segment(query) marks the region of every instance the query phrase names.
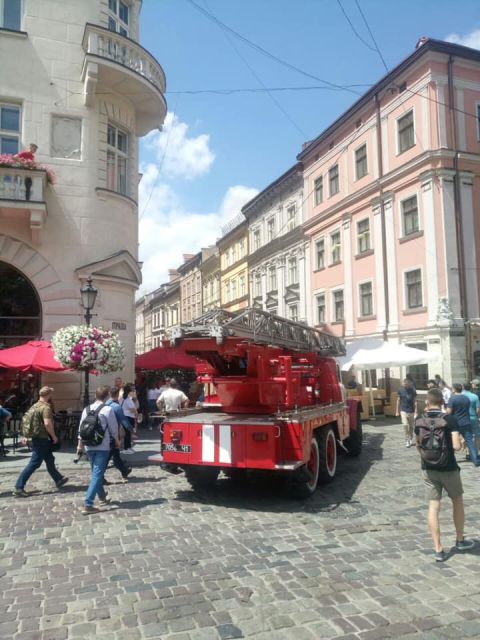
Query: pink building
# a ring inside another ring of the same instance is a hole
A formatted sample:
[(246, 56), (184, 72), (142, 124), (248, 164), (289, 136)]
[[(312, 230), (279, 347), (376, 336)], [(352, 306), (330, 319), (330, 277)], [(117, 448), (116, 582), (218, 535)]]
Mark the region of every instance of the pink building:
[(325, 325), (348, 341), (365, 336), (376, 336), (438, 352), (439, 362), (415, 368), (412, 372), (421, 382), (438, 373), (448, 380), (461, 381), (480, 374), (480, 335), (477, 245), (480, 235), (480, 51), (444, 42), (429, 39), (375, 85), (318, 137), (306, 145), (297, 158), (304, 164), (305, 230), (311, 241), (311, 284), (313, 300), (308, 320), (313, 326)]

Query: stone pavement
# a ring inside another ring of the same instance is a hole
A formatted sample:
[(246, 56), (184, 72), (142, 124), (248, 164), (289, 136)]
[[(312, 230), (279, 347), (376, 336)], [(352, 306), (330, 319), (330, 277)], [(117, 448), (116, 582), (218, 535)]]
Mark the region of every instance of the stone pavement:
[[(340, 458), (337, 482), (322, 489), (311, 499), (301, 503), (285, 496), (279, 484), (256, 481), (240, 486), (222, 478), (215, 489), (194, 495), (183, 476), (169, 476), (154, 466), (136, 466), (131, 483), (109, 486), (113, 504), (99, 515), (84, 517), (79, 512), (89, 467), (71, 465), (71, 457), (63, 454), (62, 469), (67, 469), (72, 482), (61, 492), (54, 491), (46, 472), (36, 472), (27, 488), (36, 492), (28, 499), (14, 501), (9, 494), (21, 460), (0, 463), (0, 585), (0, 638), (19, 640), (59, 640), (63, 639), (130, 640), (157, 638), (172, 640), (224, 640), (236, 638), (311, 640), (333, 638), (340, 640), (480, 638), (480, 621), (477, 609), (480, 604), (480, 546), (467, 554), (453, 553), (443, 566), (433, 563), (417, 452), (404, 448), (400, 425), (380, 421), (365, 427), (365, 450), (360, 459)], [(480, 471), (462, 462), (466, 501), (468, 536), (478, 537), (480, 502), (477, 498)], [(454, 533), (450, 518), (450, 505), (446, 502), (442, 516), (444, 544), (454, 544)], [(155, 435), (147, 432), (140, 451), (157, 450)], [(108, 478), (117, 482), (118, 472), (109, 470)], [(129, 457), (141, 463), (144, 453)]]

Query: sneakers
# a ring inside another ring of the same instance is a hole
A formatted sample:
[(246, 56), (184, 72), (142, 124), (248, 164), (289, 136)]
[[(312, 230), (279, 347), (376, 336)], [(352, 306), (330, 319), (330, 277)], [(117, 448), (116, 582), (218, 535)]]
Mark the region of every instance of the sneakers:
[(19, 498), (24, 498), (29, 496), (29, 494), (23, 489), (14, 489), (14, 491), (12, 493), (13, 496)]
[(411, 440), (407, 440), (405, 446), (407, 448), (411, 447), (412, 443), (411, 444)]
[(106, 506), (110, 504), (111, 502), (111, 501), (108, 497), (104, 496), (106, 497), (102, 499), (99, 499), (99, 505), (102, 506)]
[(58, 489), (59, 489), (65, 485), (68, 482), (69, 478), (65, 476), (64, 475), (56, 485)]
[(132, 467), (128, 467), (126, 472), (126, 476), (130, 475), (132, 471)]
[(445, 551), (443, 549), (440, 551), (435, 552), (435, 561), (438, 562), (443, 562), (447, 559), (447, 555)]
[(123, 453), (126, 454), (134, 454), (135, 452), (136, 451), (132, 448), (126, 450), (124, 450)]
[(84, 505), (81, 512), (84, 515), (94, 514), (99, 513), (99, 509), (95, 507), (91, 506)]
[(458, 551), (463, 551), (471, 549), (475, 546), (475, 542), (472, 540), (466, 539), (464, 538), (460, 541), (456, 540), (455, 549)]

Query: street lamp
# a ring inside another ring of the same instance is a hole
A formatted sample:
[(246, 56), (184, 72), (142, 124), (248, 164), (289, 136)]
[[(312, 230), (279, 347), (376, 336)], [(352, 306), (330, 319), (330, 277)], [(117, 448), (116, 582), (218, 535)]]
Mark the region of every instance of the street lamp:
[[(85, 311), (84, 317), (87, 328), (88, 326), (89, 328), (92, 317), (92, 311), (94, 307), (98, 291), (92, 284), (92, 279), (90, 275), (86, 280), (86, 284), (80, 290), (82, 307)], [(89, 369), (85, 369), (84, 398), (84, 406), (89, 405)]]

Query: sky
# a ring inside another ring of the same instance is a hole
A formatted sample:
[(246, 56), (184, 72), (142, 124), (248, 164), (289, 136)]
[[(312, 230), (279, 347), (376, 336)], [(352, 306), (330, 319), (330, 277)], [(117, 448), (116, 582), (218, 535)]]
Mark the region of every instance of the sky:
[[(143, 174), (139, 192), (140, 259), (143, 263), (143, 283), (140, 293), (150, 292), (168, 279), (167, 270), (180, 265), (184, 254), (190, 254), (214, 243), (221, 234), (221, 226), (241, 211), (242, 206), (295, 163), (303, 143), (314, 138), (387, 72), (380, 56), (390, 70), (413, 51), (418, 38), (424, 35), (480, 48), (480, 14), (477, 0), (332, 0), (143, 0), (140, 41), (160, 63), (166, 73), (168, 113), (162, 130), (152, 132), (140, 141), (140, 170)], [(204, 14), (193, 3), (256, 45), (305, 73), (296, 72), (258, 51)], [(381, 55), (376, 50), (368, 29), (372, 33)], [(322, 87), (313, 89), (291, 90), (295, 87)], [(248, 92), (226, 92), (246, 88)]]

